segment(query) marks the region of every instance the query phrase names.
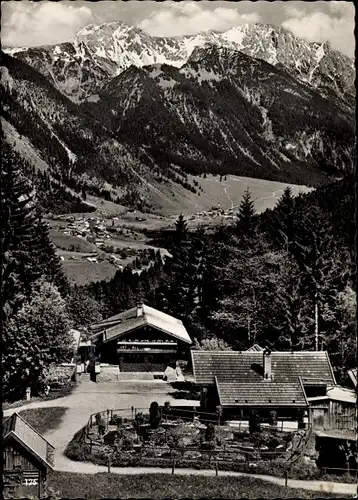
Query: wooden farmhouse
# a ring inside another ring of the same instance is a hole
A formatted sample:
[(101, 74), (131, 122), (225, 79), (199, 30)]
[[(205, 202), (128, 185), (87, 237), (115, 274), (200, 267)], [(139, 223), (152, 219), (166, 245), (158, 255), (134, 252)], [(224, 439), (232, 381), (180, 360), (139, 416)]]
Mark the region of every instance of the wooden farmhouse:
[(256, 349), (244, 352), (234, 351), (211, 352), (207, 351), (192, 351), (192, 363), (195, 382), (200, 386), (202, 394), (202, 405), (208, 411), (213, 411), (217, 405), (221, 405), (223, 412), (223, 418), (231, 420), (248, 418), (252, 410), (257, 411), (262, 419), (267, 419), (271, 411), (275, 411), (280, 419), (302, 422), (302, 416), (309, 413), (309, 397), (322, 396), (326, 395), (327, 386), (334, 386), (336, 383), (327, 352), (283, 352), (266, 350), (262, 351)]
[(326, 395), (322, 396), (308, 398), (311, 409), (312, 420), (313, 428), (327, 430), (357, 430), (357, 396), (355, 390), (344, 388), (339, 386), (327, 387)]
[(54, 447), (34, 429), (18, 414), (15, 413), (3, 420), (3, 478), (4, 496), (10, 498), (27, 498), (35, 496), (40, 497), (44, 495), (48, 471), (52, 470), (54, 466)]
[(119, 366), (119, 372), (163, 372), (168, 365), (175, 365), (178, 360), (188, 358), (190, 346), (192, 342), (186, 329), (181, 321), (169, 315), (143, 304), (106, 319), (92, 326), (91, 330), (95, 332), (91, 337), (91, 342), (95, 347), (101, 362)]

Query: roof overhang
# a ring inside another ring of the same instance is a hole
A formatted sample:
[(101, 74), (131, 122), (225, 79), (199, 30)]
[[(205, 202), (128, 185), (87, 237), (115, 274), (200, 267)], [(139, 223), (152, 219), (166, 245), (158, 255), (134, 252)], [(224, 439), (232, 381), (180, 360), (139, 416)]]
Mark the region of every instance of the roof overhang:
[(129, 329), (124, 332), (121, 332), (108, 338), (105, 338), (105, 334), (106, 330), (101, 331), (103, 332), (98, 332), (98, 335), (102, 333), (103, 337), (102, 343), (105, 344), (119, 339), (132, 332), (140, 329), (146, 326), (148, 326), (164, 333), (182, 342), (186, 343), (190, 345), (192, 344), (191, 338), (187, 335), (188, 338), (184, 337), (166, 329), (162, 328), (148, 320), (149, 319), (144, 319), (140, 325), (136, 325)]
[[(309, 405), (302, 384), (300, 386), (301, 391), (304, 401), (298, 402), (287, 401), (287, 403), (267, 402), (269, 401), (262, 402), (258, 401), (252, 402), (242, 402), (244, 401), (237, 402), (233, 402), (227, 403), (223, 402), (222, 395), (220, 389), (220, 382), (215, 375), (214, 381), (218, 395), (220, 405), (224, 407), (239, 407), (245, 407), (278, 408), (276, 407), (285, 408), (307, 408)], [(270, 387), (270, 382), (263, 382), (262, 387)], [(254, 386), (257, 384), (251, 384)], [(285, 384), (282, 384), (283, 388)], [(237, 384), (238, 386), (241, 384)]]
[[(4, 440), (4, 444), (12, 439), (22, 446), (25, 450), (29, 453), (45, 467), (54, 470), (54, 465), (50, 464), (47, 460), (43, 459), (37, 452), (26, 443), (17, 435), (15, 431), (11, 430), (5, 437)], [(49, 445), (48, 442), (47, 445)]]
[(357, 437), (357, 433), (354, 432), (340, 433), (337, 431), (334, 430), (330, 431), (316, 431), (316, 436), (322, 438), (327, 438), (340, 440), (344, 440), (355, 441), (356, 443)]

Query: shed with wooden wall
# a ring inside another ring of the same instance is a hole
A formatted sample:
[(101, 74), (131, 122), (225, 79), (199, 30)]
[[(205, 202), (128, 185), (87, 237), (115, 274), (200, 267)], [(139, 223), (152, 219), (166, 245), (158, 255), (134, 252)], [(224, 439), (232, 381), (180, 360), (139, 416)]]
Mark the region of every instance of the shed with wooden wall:
[(35, 496), (40, 498), (45, 494), (45, 490), (48, 471), (53, 469), (54, 465), (54, 447), (34, 429), (18, 414), (15, 413), (3, 420), (3, 492), (5, 497), (10, 498), (27, 498)]

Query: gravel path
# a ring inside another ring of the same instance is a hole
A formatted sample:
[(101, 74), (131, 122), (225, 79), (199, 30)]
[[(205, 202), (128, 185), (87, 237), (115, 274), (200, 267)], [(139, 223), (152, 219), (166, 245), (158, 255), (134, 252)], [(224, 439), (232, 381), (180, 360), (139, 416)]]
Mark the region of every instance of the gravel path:
[[(87, 423), (90, 414), (110, 408), (127, 408), (133, 407), (149, 409), (150, 403), (155, 400), (161, 405), (168, 400), (173, 400), (169, 393), (173, 390), (170, 385), (161, 381), (155, 382), (138, 382), (102, 383), (98, 384), (88, 381), (81, 381), (76, 388), (70, 395), (54, 400), (30, 403), (14, 409), (4, 410), (4, 416), (11, 415), (14, 411), (19, 412), (26, 409), (51, 407), (58, 406), (67, 408), (60, 427), (45, 434), (46, 439), (55, 447), (55, 470), (66, 472), (92, 474), (108, 471), (107, 467), (85, 462), (74, 462), (63, 455), (64, 451), (67, 445), (77, 431)], [(356, 485), (352, 484), (317, 481), (307, 481), (288, 479), (288, 486), (292, 488), (300, 488), (320, 492), (329, 492), (352, 496), (356, 495), (357, 491)], [(166, 469), (158, 468), (116, 468), (112, 467), (110, 472), (122, 475), (152, 473), (171, 474), (171, 468)], [(277, 477), (219, 470), (219, 476), (233, 476), (240, 477), (244, 475), (255, 477), (280, 485), (285, 485), (285, 479)], [(206, 470), (184, 469), (176, 468), (175, 475), (193, 475), (210, 476), (215, 475), (215, 470)]]
[[(151, 401), (157, 401), (159, 405), (163, 405), (165, 401), (174, 399), (168, 393), (173, 391), (170, 384), (160, 381), (122, 382), (118, 383), (108, 382), (95, 383), (88, 380), (82, 380), (70, 395), (54, 400), (30, 403), (14, 409), (4, 410), (4, 416), (11, 415), (14, 411), (18, 412), (32, 408), (63, 407), (68, 408), (59, 427), (46, 433), (44, 437), (55, 447), (55, 466), (57, 470), (65, 470), (76, 471), (76, 465), (84, 465), (73, 462), (63, 455), (65, 448), (75, 433), (87, 423), (90, 415), (108, 409), (129, 408), (133, 406), (138, 409), (142, 408), (148, 412)], [(132, 415), (129, 409), (128, 416)]]

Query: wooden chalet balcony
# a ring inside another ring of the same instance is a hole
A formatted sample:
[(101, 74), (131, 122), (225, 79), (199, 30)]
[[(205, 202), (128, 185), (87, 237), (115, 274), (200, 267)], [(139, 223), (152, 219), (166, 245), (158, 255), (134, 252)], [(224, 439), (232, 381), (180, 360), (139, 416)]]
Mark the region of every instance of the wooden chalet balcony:
[(162, 353), (177, 353), (177, 343), (174, 341), (118, 341), (117, 344), (117, 352), (123, 353), (128, 352), (139, 352)]

